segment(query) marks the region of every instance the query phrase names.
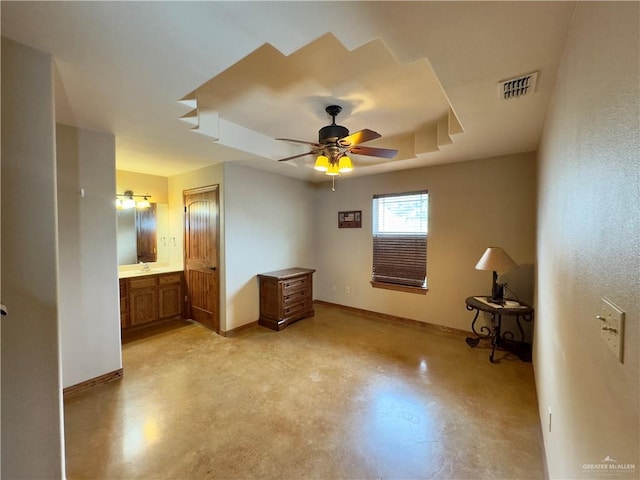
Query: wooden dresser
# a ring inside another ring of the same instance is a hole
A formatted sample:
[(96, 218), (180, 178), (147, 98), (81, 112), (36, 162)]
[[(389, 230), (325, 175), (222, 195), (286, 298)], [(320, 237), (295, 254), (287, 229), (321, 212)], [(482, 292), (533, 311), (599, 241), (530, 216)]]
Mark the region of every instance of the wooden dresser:
[(313, 316), (314, 314), (312, 299), (312, 276), (315, 270), (303, 268), (291, 268), (282, 270), (260, 274), (258, 275), (260, 291), (260, 311), (259, 324), (274, 330), (281, 330), (289, 324), (301, 319)]

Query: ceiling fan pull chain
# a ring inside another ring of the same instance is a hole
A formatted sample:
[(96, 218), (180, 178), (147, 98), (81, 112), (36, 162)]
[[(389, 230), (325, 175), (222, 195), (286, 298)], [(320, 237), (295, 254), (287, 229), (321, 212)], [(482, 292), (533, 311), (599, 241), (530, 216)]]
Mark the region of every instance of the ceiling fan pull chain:
[(332, 176), (332, 192), (335, 192), (335, 176)]

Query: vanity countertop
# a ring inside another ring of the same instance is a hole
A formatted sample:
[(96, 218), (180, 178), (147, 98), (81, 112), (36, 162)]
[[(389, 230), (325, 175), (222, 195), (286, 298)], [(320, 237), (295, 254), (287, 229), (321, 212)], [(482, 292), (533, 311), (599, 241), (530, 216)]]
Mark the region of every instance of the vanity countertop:
[(119, 269), (119, 279), (138, 277), (142, 276), (183, 271), (182, 267), (170, 266), (156, 267), (152, 267), (148, 270), (144, 271), (138, 266), (134, 269)]

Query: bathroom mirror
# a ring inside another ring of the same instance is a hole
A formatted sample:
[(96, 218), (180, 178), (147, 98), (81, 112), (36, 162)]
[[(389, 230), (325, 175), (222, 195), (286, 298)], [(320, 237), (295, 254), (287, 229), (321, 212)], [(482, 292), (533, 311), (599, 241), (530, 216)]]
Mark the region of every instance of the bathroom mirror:
[(164, 203), (152, 203), (151, 208), (143, 209), (134, 208), (117, 210), (117, 243), (118, 265), (125, 265), (136, 264), (140, 262), (150, 262), (169, 263), (169, 222), (168, 205)]

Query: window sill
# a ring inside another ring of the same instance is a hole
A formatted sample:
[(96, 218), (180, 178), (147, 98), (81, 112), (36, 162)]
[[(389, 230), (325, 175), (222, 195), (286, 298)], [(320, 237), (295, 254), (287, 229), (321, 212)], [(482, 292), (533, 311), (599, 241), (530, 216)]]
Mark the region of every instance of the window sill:
[(425, 295), (428, 289), (425, 287), (419, 287), (403, 285), (381, 282), (375, 281), (371, 281), (372, 288), (378, 288), (404, 292), (409, 293)]

